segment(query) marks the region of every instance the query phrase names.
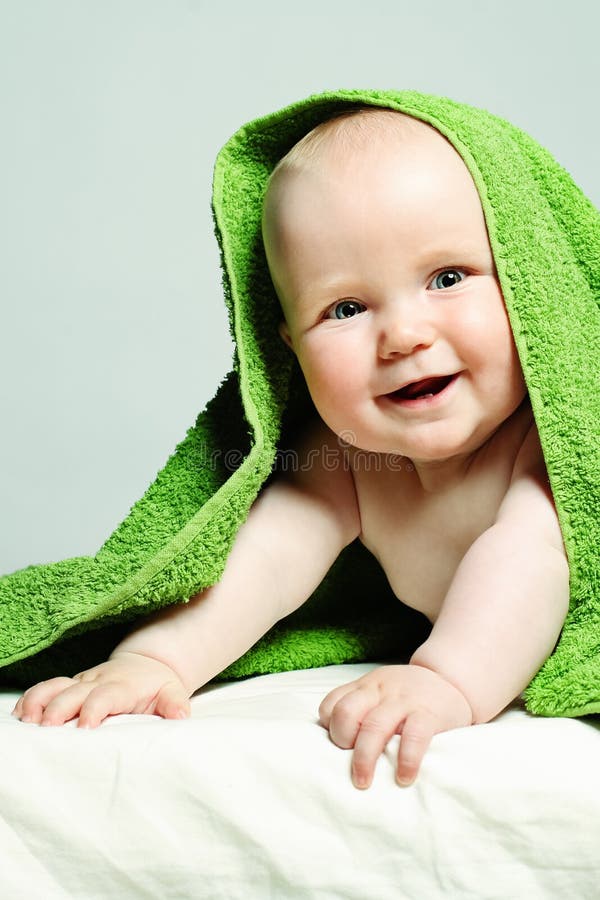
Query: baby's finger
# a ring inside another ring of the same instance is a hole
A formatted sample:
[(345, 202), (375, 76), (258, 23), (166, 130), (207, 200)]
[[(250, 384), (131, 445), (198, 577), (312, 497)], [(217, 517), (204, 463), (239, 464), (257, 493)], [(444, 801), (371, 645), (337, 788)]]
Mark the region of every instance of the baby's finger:
[(162, 687), (156, 698), (154, 706), (154, 714), (170, 719), (187, 718), (191, 712), (191, 707), (188, 696), (183, 687), (174, 682), (169, 682)]
[(415, 780), (424, 756), (436, 731), (435, 721), (429, 712), (419, 710), (411, 713), (407, 716), (402, 728), (396, 778), (397, 782), (403, 786), (409, 785)]
[(59, 726), (76, 717), (89, 694), (94, 690), (94, 684), (75, 681), (54, 696), (46, 705), (41, 714), (39, 724), (43, 726)]
[(356, 690), (356, 682), (354, 681), (337, 687), (328, 693), (322, 701), (318, 709), (319, 718), (319, 722), (323, 727), (328, 728), (330, 723), (331, 715), (338, 701), (348, 694)]
[(368, 788), (372, 780), (376, 763), (391, 737), (395, 734), (402, 719), (397, 702), (388, 701), (382, 703), (369, 711), (362, 721), (355, 741), (352, 762), (352, 779), (355, 786), (359, 788)]
[(144, 697), (129, 684), (117, 681), (108, 683), (97, 685), (90, 691), (80, 709), (78, 727), (85, 728), (94, 728), (100, 725), (103, 720), (112, 715), (131, 713), (147, 713), (152, 696)]
[(27, 689), (17, 702), (13, 710), (13, 714), (22, 720), (39, 724), (43, 711), (47, 705), (57, 694), (76, 683), (72, 678), (64, 677), (57, 677), (41, 682)]
[(365, 686), (355, 686), (338, 699), (329, 717), (328, 727), (331, 740), (339, 747), (346, 749), (353, 747), (363, 720), (377, 704), (377, 696), (372, 690)]

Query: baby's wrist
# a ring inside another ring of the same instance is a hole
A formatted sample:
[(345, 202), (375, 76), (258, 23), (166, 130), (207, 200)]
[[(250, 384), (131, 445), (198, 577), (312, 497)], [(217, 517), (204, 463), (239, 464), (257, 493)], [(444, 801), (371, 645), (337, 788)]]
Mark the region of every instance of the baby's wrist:
[(143, 649), (124, 648), (120, 645), (109, 655), (109, 660), (129, 662), (133, 661), (134, 664), (143, 664), (144, 661), (154, 666), (158, 665), (169, 670), (181, 683), (185, 685), (184, 680), (173, 664), (163, 657), (159, 657), (148, 651)]
[(436, 675), (452, 690), (456, 697), (463, 706), (466, 723), (470, 725), (476, 724), (476, 718), (472, 704), (470, 699), (463, 689), (444, 673), (438, 670), (436, 666), (430, 662), (417, 657), (418, 650), (410, 659), (409, 664), (417, 667), (424, 668)]

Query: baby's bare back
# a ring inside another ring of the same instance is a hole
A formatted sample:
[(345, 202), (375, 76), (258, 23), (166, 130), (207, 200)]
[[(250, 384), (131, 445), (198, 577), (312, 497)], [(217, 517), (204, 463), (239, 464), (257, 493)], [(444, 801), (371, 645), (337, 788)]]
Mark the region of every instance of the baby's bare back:
[(379, 457), (351, 449), (349, 455), (361, 520), (360, 539), (379, 561), (396, 596), (404, 603), (424, 613), (431, 622), (435, 621), (459, 564), (474, 541), (491, 525), (508, 490), (516, 457), (533, 422), (530, 406), (525, 402), (463, 466), (459, 465), (452, 482), (424, 487), (414, 467), (408, 459)]

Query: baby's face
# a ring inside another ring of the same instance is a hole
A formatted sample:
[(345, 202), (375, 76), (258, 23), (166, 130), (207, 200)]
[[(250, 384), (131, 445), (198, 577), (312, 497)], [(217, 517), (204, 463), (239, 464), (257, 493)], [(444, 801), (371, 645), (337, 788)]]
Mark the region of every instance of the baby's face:
[(392, 134), (334, 161), (327, 156), (274, 182), (265, 206), (264, 238), (269, 266), (285, 317), (280, 332), (297, 356), (318, 413), (334, 432), (362, 449), (403, 455), (426, 464), (474, 452), (517, 409), (525, 395), (525, 386), (497, 278), (479, 197), (469, 172), (457, 152), (435, 130), (425, 127), (405, 139)]

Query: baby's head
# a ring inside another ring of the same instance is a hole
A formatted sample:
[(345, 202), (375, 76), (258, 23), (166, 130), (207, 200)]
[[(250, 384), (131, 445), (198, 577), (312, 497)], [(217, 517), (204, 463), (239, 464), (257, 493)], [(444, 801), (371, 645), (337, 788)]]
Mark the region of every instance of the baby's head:
[(352, 435), (357, 446), (378, 452), (393, 452), (425, 461), (473, 451), (522, 403), (525, 388), (497, 277), (478, 191), (464, 162), (450, 143), (433, 127), (397, 111), (373, 108), (346, 112), (318, 125), (281, 160), (271, 176), (264, 203), (263, 236), (270, 273), (284, 313), (280, 334), (296, 355), (318, 413), (336, 434)]

